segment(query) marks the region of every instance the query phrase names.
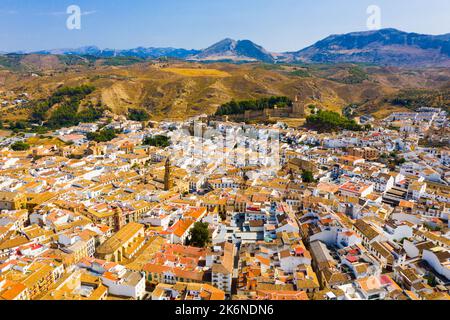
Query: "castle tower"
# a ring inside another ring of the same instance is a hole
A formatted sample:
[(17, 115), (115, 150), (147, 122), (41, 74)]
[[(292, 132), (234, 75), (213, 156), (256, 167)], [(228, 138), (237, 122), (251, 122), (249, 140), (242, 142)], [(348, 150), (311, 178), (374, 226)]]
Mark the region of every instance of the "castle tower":
[(164, 190), (166, 191), (170, 191), (173, 187), (173, 180), (171, 174), (171, 168), (170, 157), (167, 157), (165, 164), (165, 168), (164, 183)]
[(293, 104), (293, 109), (292, 107), (294, 117), (304, 118), (306, 115), (305, 108), (304, 104), (300, 102), (297, 95), (296, 94)]

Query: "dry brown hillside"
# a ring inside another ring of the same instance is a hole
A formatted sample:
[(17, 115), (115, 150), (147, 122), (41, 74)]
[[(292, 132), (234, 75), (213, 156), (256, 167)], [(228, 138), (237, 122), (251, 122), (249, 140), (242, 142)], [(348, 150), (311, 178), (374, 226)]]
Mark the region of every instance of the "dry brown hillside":
[[(351, 65), (324, 66), (320, 65), (297, 66), (287, 65), (244, 64), (240, 65), (221, 63), (208, 64), (181, 62), (155, 63), (147, 62), (124, 66), (105, 66), (98, 62), (90, 66), (77, 65), (68, 67), (62, 65), (51, 56), (45, 57), (29, 56), (25, 63), (33, 64), (39, 70), (38, 75), (27, 72), (0, 70), (0, 92), (4, 97), (21, 92), (28, 92), (33, 99), (45, 98), (60, 86), (73, 86), (81, 84), (92, 84), (97, 90), (86, 99), (96, 102), (100, 101), (118, 114), (124, 114), (130, 108), (143, 108), (149, 111), (153, 119), (180, 119), (203, 113), (214, 113), (218, 106), (233, 99), (244, 99), (264, 97), (274, 95), (284, 95), (293, 98), (296, 94), (306, 104), (312, 103), (327, 109), (339, 111), (350, 104), (358, 104), (363, 112), (369, 112), (383, 117), (387, 110), (403, 110), (400, 106), (386, 106), (385, 98), (394, 95), (402, 89), (409, 88), (440, 89), (449, 83), (450, 71), (446, 69), (405, 70), (396, 68), (358, 67)], [(11, 113), (3, 113), (2, 118), (10, 117)], [(22, 117), (26, 117), (26, 110), (21, 110)]]

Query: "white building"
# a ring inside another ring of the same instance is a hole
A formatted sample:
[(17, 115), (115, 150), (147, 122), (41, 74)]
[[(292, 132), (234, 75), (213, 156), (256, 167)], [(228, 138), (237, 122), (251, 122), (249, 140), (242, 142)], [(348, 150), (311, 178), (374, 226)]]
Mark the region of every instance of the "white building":
[(108, 287), (109, 294), (124, 297), (130, 297), (134, 299), (139, 300), (143, 299), (145, 292), (145, 274), (139, 272), (133, 271), (127, 271), (122, 277), (118, 278), (114, 276), (110, 277), (104, 274), (101, 278), (104, 285)]

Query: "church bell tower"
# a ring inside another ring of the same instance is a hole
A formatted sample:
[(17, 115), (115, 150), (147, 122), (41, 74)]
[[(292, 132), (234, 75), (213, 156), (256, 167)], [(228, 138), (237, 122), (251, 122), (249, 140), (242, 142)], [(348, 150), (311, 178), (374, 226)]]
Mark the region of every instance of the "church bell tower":
[(171, 164), (170, 159), (171, 158), (167, 157), (165, 164), (164, 184), (164, 190), (166, 191), (170, 191), (173, 187), (173, 181), (171, 169)]

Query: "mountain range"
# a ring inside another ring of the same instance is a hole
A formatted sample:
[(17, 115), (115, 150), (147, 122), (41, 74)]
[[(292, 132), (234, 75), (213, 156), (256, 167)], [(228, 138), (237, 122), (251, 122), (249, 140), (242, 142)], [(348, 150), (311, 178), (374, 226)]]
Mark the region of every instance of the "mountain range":
[(195, 55), (201, 52), (200, 50), (188, 50), (184, 49), (167, 47), (168, 48), (159, 48), (151, 47), (149, 48), (139, 47), (132, 49), (119, 50), (113, 49), (101, 49), (96, 46), (88, 46), (84, 47), (71, 49), (62, 49), (46, 50), (34, 52), (29, 52), (27, 53), (40, 54), (67, 55), (87, 55), (101, 58), (118, 57), (127, 57), (150, 58), (169, 57), (183, 59)]
[(225, 39), (205, 49), (201, 50), (174, 48), (146, 48), (140, 47), (126, 50), (100, 49), (94, 45), (75, 49), (61, 49), (32, 52), (27, 53), (59, 55), (86, 55), (101, 58), (119, 57), (156, 58), (166, 57), (192, 61), (213, 61), (252, 62), (257, 61), (269, 63), (362, 63), (389, 66), (434, 67), (450, 67), (450, 34), (436, 36), (405, 32), (394, 29), (383, 29), (375, 31), (357, 32), (340, 35), (332, 35), (304, 49), (295, 52), (277, 53), (272, 53), (249, 40), (241, 40)]
[(288, 54), (288, 60), (299, 61), (309, 63), (341, 63), (354, 62), (382, 65), (411, 66), (450, 66), (450, 34), (441, 35), (437, 36), (403, 32), (395, 29), (384, 29), (376, 31), (350, 33), (342, 35), (332, 35), (320, 41), (309, 47), (294, 53)]

